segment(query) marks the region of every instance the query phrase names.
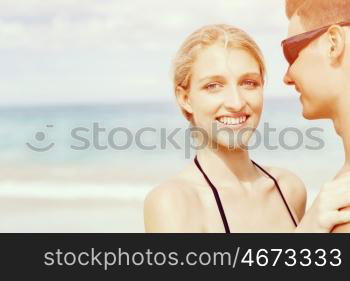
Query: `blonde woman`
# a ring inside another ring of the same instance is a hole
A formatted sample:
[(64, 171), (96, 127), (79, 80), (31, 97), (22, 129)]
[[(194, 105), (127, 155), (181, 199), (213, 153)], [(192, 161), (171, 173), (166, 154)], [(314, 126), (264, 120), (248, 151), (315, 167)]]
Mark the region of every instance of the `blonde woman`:
[[(344, 190), (344, 186), (350, 183), (348, 178), (342, 182), (333, 182), (326, 185), (304, 218), (306, 195), (305, 188), (301, 180), (290, 172), (280, 168), (262, 167), (250, 159), (247, 144), (259, 122), (263, 106), (263, 92), (265, 73), (265, 66), (262, 54), (258, 46), (243, 30), (227, 25), (213, 25), (203, 27), (189, 36), (182, 45), (174, 61), (174, 88), (177, 101), (185, 117), (197, 131), (194, 141), (198, 144), (207, 144), (197, 150), (195, 158), (189, 162), (182, 172), (153, 189), (146, 198), (144, 208), (145, 228), (147, 232), (289, 232), (297, 231), (316, 232), (328, 232), (337, 224), (350, 221), (350, 213), (337, 211), (344, 205), (350, 205), (350, 191)], [(330, 192), (340, 195), (329, 196)], [(330, 196), (334, 201), (328, 201)]]

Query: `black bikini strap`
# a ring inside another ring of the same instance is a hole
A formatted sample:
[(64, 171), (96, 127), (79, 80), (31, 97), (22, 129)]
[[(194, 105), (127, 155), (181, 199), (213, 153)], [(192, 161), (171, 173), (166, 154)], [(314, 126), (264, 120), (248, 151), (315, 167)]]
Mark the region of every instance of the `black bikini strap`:
[(217, 205), (219, 209), (222, 220), (225, 228), (225, 232), (228, 233), (230, 233), (229, 225), (228, 224), (223, 207), (217, 190), (213, 184), (211, 182), (205, 173), (202, 169), (198, 161), (197, 156), (195, 156), (194, 161), (196, 165), (204, 177), (211, 188), (215, 198)]
[(292, 219), (295, 226), (296, 227), (297, 227), (297, 223), (290, 209), (284, 196), (276, 179), (264, 169), (259, 165), (252, 160), (251, 160), (255, 166), (256, 166), (262, 171), (271, 179), (273, 180), (284, 203), (288, 211), (290, 216)]

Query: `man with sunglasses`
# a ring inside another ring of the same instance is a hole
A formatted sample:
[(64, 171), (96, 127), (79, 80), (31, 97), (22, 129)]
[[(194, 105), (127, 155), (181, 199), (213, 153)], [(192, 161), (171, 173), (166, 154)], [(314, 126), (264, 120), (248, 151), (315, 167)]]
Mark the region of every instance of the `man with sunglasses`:
[[(331, 119), (338, 135), (342, 138), (345, 152), (345, 164), (334, 179), (341, 179), (350, 169), (350, 0), (286, 0), (286, 12), (289, 19), (288, 39), (282, 42), (283, 53), (289, 65), (283, 81), (288, 85), (294, 86), (300, 94), (300, 98), (303, 108), (303, 116), (307, 119)], [(345, 224), (335, 227), (332, 232), (350, 232), (350, 224)]]

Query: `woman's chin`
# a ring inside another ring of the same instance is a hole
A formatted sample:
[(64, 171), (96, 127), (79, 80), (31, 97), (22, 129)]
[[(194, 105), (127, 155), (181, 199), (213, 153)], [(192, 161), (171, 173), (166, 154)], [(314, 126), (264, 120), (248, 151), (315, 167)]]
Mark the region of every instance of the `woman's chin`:
[(213, 147), (216, 147), (220, 149), (229, 150), (233, 150), (231, 151), (238, 150), (246, 150), (248, 142), (241, 140), (241, 141), (236, 139), (234, 140), (223, 139), (219, 139), (216, 141), (216, 145)]

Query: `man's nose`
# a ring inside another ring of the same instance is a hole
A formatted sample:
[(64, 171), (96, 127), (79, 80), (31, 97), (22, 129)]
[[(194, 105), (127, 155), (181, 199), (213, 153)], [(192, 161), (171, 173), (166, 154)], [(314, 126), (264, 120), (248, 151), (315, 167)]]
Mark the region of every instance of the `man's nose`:
[(294, 82), (290, 75), (290, 68), (288, 68), (284, 76), (283, 81), (286, 85), (294, 85)]

